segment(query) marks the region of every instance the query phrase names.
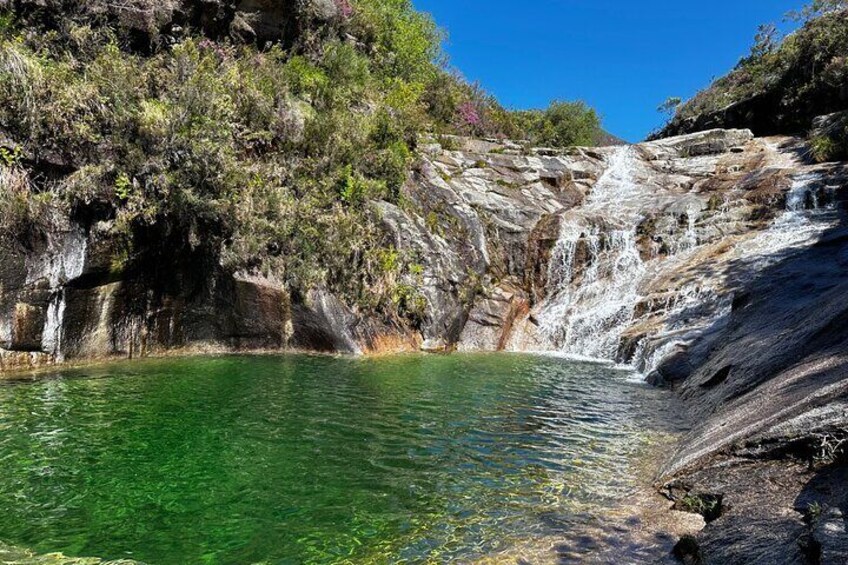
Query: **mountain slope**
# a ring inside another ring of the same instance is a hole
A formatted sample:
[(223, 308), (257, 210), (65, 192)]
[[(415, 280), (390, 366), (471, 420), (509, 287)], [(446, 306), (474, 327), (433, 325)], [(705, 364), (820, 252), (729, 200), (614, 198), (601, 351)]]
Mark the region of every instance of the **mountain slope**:
[(750, 56), (742, 60), (736, 68), (680, 107), (675, 116), (655, 137), (665, 137), (716, 128), (748, 128), (758, 136), (778, 134), (806, 134), (812, 127), (814, 117), (848, 109), (848, 7), (827, 12), (806, 22), (803, 27), (776, 45), (771, 34), (763, 35)]

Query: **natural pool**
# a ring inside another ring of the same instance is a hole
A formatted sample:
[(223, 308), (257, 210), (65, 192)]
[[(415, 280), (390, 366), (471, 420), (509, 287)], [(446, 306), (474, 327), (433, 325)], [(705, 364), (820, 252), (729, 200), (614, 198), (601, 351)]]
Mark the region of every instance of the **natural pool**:
[(382, 563), (469, 560), (502, 550), (519, 539), (548, 535), (602, 512), (631, 490), (637, 479), (635, 460), (655, 432), (662, 429), (668, 400), (664, 393), (633, 381), (632, 375), (608, 367), (526, 355), (452, 355), (363, 359), (311, 356), (190, 358), (153, 360), (66, 371), (27, 382), (0, 382), (0, 541), (44, 552), (61, 551), (67, 555), (134, 559), (154, 565), (288, 563)]

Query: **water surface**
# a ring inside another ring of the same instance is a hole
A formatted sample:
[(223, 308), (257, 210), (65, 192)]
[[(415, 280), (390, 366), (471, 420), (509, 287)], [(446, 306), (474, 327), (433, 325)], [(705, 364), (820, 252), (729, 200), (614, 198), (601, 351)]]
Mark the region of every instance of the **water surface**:
[(502, 550), (517, 539), (566, 529), (602, 512), (631, 490), (635, 482), (634, 459), (663, 422), (668, 400), (664, 393), (633, 382), (629, 374), (602, 366), (524, 355), (454, 355), (361, 359), (305, 356), (200, 358), (153, 360), (66, 371), (37, 381), (0, 383), (0, 540), (42, 552), (60, 551), (68, 555), (135, 559), (155, 565), (185, 564), (438, 562), (478, 557)]

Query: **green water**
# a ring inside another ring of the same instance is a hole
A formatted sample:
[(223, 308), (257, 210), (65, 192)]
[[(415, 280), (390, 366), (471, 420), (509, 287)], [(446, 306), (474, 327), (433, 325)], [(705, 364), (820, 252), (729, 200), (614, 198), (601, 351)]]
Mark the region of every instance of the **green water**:
[(531, 356), (457, 355), (363, 359), (299, 356), (152, 360), (70, 371), (33, 381), (0, 383), (0, 540), (42, 552), (60, 551), (68, 555), (134, 559), (155, 565), (274, 563), (409, 563), (470, 559), (504, 549), (516, 539), (566, 530), (615, 502), (634, 485), (633, 458), (663, 420), (664, 394), (628, 380), (629, 374), (599, 366)]

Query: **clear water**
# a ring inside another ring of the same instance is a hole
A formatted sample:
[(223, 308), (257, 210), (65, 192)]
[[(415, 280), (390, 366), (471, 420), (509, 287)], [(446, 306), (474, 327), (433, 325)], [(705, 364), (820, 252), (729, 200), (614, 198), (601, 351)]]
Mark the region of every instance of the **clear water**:
[(0, 541), (42, 552), (61, 551), (67, 555), (133, 559), (152, 564), (412, 563), (471, 559), (504, 549), (517, 539), (551, 534), (601, 514), (635, 485), (634, 461), (647, 440), (662, 426), (668, 397), (607, 367), (524, 355), (455, 355), (364, 359), (300, 356), (152, 360), (62, 372), (45, 379), (0, 383)]

